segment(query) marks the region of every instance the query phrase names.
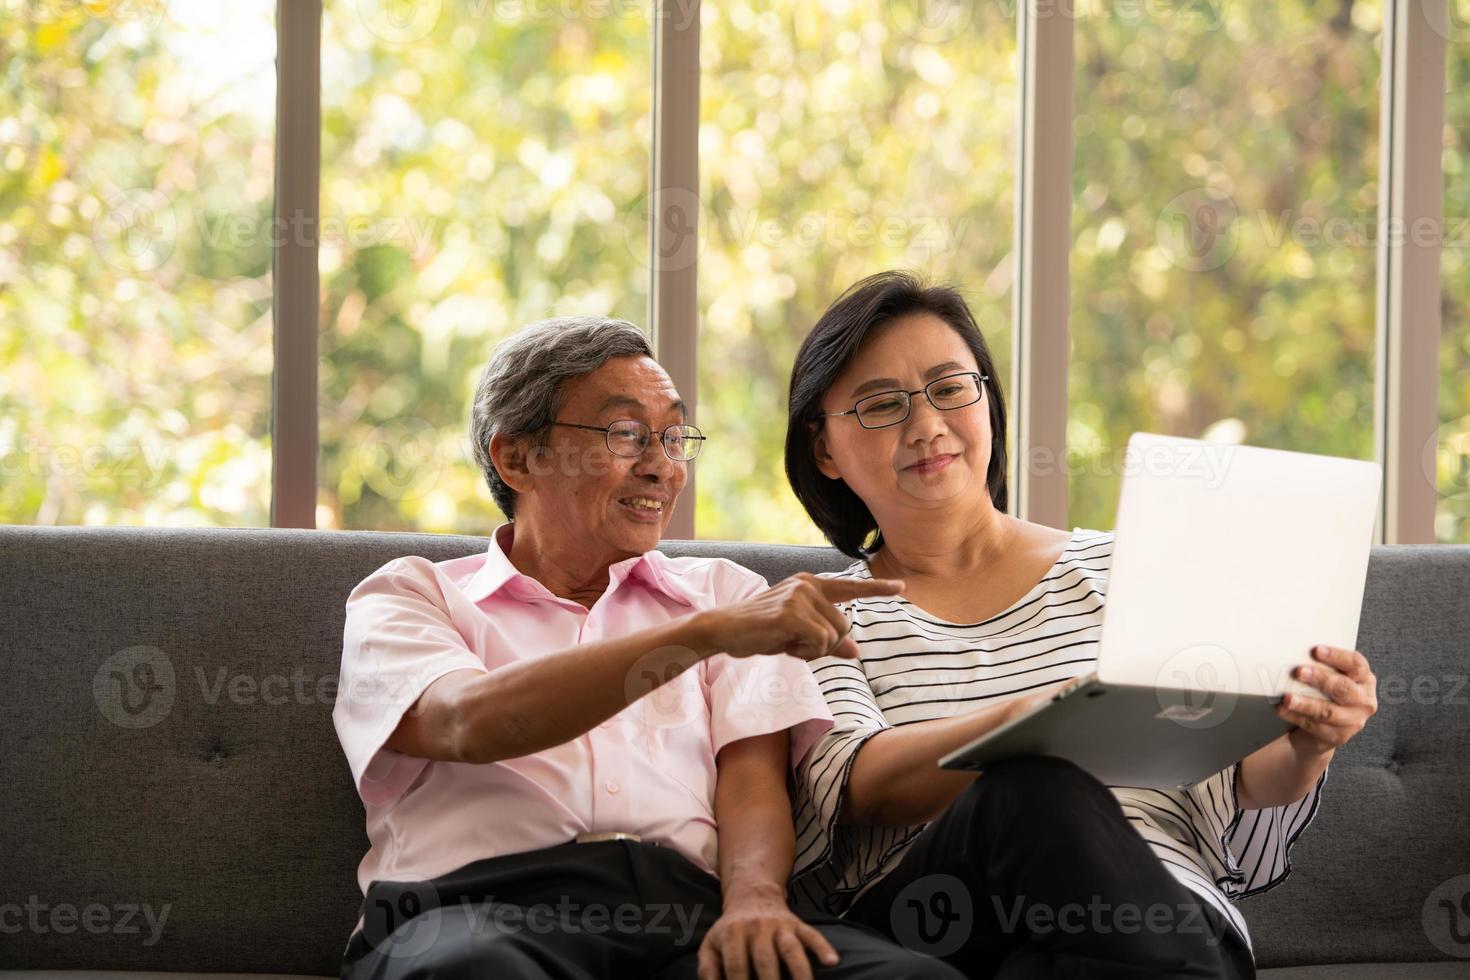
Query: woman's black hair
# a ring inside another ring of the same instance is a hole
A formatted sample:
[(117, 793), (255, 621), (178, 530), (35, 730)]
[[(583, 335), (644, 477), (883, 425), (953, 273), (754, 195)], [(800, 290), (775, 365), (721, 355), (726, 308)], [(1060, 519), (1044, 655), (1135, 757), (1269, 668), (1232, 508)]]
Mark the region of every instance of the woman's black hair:
[(789, 391), (785, 462), (789, 483), (810, 517), (837, 549), (860, 560), (882, 548), (882, 537), (870, 509), (844, 481), (826, 477), (816, 466), (813, 443), (822, 423), (822, 401), (833, 382), (849, 364), (870, 332), (889, 322), (913, 314), (932, 314), (944, 321), (962, 338), (976, 359), (988, 400), (992, 445), (986, 479), (993, 505), (1003, 513), (1007, 507), (1006, 408), (992, 355), (964, 298), (951, 286), (931, 284), (909, 271), (884, 271), (857, 282), (832, 303), (802, 343), (793, 367)]

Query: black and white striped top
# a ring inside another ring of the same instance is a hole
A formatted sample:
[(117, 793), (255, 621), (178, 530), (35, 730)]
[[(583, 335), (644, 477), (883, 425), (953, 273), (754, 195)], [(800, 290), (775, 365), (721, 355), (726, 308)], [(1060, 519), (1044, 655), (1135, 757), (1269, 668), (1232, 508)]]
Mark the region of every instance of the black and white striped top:
[[(863, 598), (838, 606), (851, 621), (860, 659), (827, 658), (811, 664), (836, 724), (798, 763), (796, 805), (797, 853), (792, 887), (800, 905), (842, 915), (865, 889), (894, 868), (924, 825), (888, 828), (841, 825), (836, 820), (851, 766), (862, 743), (884, 729), (973, 711), (1094, 670), (1114, 535), (1077, 528), (1056, 564), (1024, 597), (1000, 614), (976, 624), (952, 624), (923, 612), (901, 597)], [(1249, 932), (1233, 901), (1278, 885), (1290, 873), (1289, 848), (1314, 815), (1326, 772), (1306, 798), (1286, 806), (1242, 811), (1235, 797), (1236, 764), (1186, 790), (1166, 791), (1111, 786), (1125, 815), (1177, 879), (1220, 911), (1250, 945)], [(865, 562), (857, 562), (839, 575), (872, 578)]]

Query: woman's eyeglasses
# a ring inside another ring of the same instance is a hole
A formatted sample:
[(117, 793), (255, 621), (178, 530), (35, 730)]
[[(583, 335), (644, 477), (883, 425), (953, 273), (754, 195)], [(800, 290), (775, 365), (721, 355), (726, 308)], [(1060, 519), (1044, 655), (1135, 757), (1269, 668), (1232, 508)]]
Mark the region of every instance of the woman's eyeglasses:
[(941, 411), (948, 411), (968, 406), (980, 400), (984, 391), (981, 383), (989, 377), (973, 371), (948, 375), (935, 379), (921, 388), (910, 391), (898, 390), (882, 392), (859, 399), (850, 411), (821, 414), (826, 417), (855, 415), (863, 428), (876, 429), (904, 422), (911, 413), (913, 396), (922, 393), (934, 408)]

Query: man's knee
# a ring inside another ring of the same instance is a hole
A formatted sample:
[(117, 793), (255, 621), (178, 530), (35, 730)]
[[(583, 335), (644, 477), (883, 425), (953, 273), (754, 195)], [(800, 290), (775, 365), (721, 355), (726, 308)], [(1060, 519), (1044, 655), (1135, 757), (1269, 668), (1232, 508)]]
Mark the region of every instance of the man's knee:
[(536, 949), (537, 938), (521, 934), (491, 933), (477, 936), (471, 941), (446, 950), (422, 973), (415, 971), (414, 976), (475, 980), (492, 977), (501, 980), (550, 980), (551, 976), (543, 966), (545, 951)]
[[(431, 909), (409, 923), (374, 952), (372, 968), (364, 975), (375, 980), (417, 980), (421, 978), (443, 978), (447, 980), (475, 980), (486, 977), (509, 980), (549, 980), (550, 975), (543, 966), (546, 951), (537, 948), (547, 938), (497, 928), (491, 921), (477, 921), (457, 910)], [(401, 934), (408, 929), (414, 930), (410, 936)]]

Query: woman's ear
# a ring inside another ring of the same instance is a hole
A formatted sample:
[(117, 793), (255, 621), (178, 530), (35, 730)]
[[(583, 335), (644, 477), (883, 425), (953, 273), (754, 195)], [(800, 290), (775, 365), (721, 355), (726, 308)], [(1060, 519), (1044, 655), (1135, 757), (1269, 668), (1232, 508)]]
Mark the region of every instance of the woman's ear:
[(812, 443), (813, 457), (819, 471), (829, 479), (840, 480), (842, 476), (831, 455), (826, 439), (825, 426), (819, 422), (813, 422), (814, 435)]
[(525, 440), (518, 438), (513, 438), (498, 432), (491, 437), (488, 447), (489, 455), (502, 481), (517, 493), (523, 493), (531, 489), (532, 475)]

